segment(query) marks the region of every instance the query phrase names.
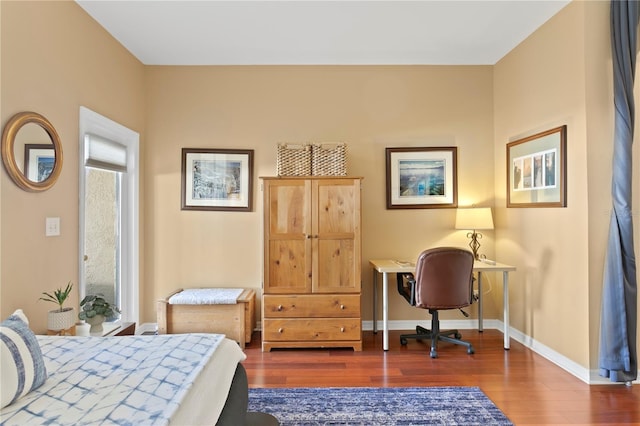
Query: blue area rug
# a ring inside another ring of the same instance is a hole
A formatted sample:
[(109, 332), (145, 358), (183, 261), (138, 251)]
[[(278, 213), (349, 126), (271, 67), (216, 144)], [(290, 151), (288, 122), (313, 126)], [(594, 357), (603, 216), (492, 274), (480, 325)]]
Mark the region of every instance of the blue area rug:
[(249, 411), (257, 411), (271, 414), (277, 418), (283, 426), (300, 425), (352, 425), (381, 426), (408, 425), (513, 425), (508, 419), (478, 387), (441, 387), (375, 388), (283, 388), (249, 389)]

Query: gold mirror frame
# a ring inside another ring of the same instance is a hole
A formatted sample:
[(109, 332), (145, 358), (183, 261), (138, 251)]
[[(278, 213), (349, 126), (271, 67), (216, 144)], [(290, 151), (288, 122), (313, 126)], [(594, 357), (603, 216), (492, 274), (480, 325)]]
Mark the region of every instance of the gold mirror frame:
[[(1, 153), (4, 166), (12, 180), (23, 190), (33, 192), (39, 192), (44, 191), (52, 187), (56, 182), (62, 169), (63, 158), (62, 147), (59, 136), (51, 123), (43, 116), (37, 113), (28, 111), (15, 114), (7, 123), (3, 129), (1, 145)], [(15, 140), (18, 132), (24, 126), (30, 123), (34, 123), (42, 127), (49, 136), (53, 145), (55, 158), (53, 168), (49, 176), (44, 180), (40, 182), (35, 182), (27, 178), (16, 162), (14, 151)]]

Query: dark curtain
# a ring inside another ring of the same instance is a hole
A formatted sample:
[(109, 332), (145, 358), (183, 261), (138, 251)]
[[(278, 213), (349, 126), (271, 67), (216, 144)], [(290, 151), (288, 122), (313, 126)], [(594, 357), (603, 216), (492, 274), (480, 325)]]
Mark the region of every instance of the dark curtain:
[(614, 382), (625, 382), (629, 384), (637, 378), (637, 287), (631, 203), (632, 177), (632, 149), (635, 110), (633, 90), (635, 74), (637, 43), (637, 32), (640, 8), (638, 1), (615, 1), (611, 1), (611, 27), (614, 91), (615, 121), (612, 192), (613, 203), (604, 273), (601, 313), (599, 365), (600, 374)]

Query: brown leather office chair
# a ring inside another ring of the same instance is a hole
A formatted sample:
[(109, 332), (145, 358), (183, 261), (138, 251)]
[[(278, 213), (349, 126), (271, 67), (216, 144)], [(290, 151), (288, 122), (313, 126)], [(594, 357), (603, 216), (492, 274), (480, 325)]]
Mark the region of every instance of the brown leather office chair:
[(439, 310), (458, 309), (468, 306), (472, 303), (473, 285), (473, 279), (472, 275), (474, 259), (472, 252), (465, 249), (450, 247), (439, 247), (426, 250), (421, 253), (416, 263), (415, 277), (411, 274), (398, 274), (398, 291), (410, 304), (418, 308), (427, 309), (432, 316), (432, 322), (431, 331), (420, 326), (416, 326), (416, 334), (405, 334), (400, 337), (401, 345), (407, 345), (407, 339), (431, 339), (431, 345), (430, 354), (431, 358), (437, 358), (437, 344), (438, 340), (466, 346), (468, 354), (474, 354), (474, 349), (470, 343), (462, 340), (458, 330), (441, 331), (438, 314)]

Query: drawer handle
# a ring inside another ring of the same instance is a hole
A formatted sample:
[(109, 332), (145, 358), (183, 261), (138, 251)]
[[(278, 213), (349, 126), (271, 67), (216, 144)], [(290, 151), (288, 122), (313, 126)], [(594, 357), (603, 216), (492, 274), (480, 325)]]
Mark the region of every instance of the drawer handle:
[(283, 307), (282, 305), (278, 305), (277, 309), (278, 311), (282, 311)]
[(279, 328), (278, 331), (278, 333), (283, 333), (283, 328)]
[(345, 331), (345, 328), (343, 327), (341, 327), (340, 331), (343, 332)]
[(340, 306), (341, 311), (342, 310), (346, 309), (345, 308), (345, 307), (342, 303)]

